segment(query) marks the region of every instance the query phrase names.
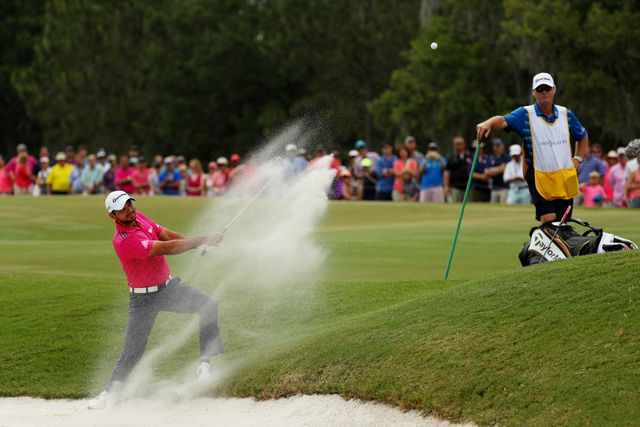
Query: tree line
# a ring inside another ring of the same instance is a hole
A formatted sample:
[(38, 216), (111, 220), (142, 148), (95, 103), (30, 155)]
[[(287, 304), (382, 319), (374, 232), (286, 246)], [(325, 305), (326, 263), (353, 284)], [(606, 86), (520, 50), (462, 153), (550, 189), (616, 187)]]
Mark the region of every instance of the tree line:
[[(540, 71), (552, 72), (558, 86), (557, 102), (572, 108), (588, 129), (591, 140), (612, 148), (638, 136), (640, 75), (634, 71), (640, 57), (640, 7), (635, 1), (471, 0), (408, 0), (400, 2), (377, 0), (48, 0), (8, 0), (0, 5), (2, 60), (0, 67), (0, 149), (10, 155), (18, 142), (54, 147), (82, 144), (121, 152), (134, 143), (149, 155), (156, 151), (208, 158), (224, 152), (247, 150), (296, 117), (312, 116), (321, 122), (324, 144), (333, 148), (348, 148), (359, 137), (370, 141), (375, 149), (382, 141), (398, 141), (410, 133), (425, 145), (429, 140), (447, 144), (456, 132), (471, 137), (479, 120), (496, 113), (505, 113), (532, 100), (529, 93), (531, 76)], [(431, 50), (433, 40), (440, 46)]]

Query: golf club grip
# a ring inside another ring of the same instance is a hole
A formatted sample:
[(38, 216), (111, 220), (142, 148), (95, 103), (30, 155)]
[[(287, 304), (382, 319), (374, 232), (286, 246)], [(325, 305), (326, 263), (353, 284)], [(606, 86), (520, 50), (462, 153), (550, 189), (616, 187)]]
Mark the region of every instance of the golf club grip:
[(215, 247), (215, 246), (204, 244), (203, 244), (198, 247), (198, 248), (200, 251), (200, 255), (203, 256), (210, 250), (214, 249)]

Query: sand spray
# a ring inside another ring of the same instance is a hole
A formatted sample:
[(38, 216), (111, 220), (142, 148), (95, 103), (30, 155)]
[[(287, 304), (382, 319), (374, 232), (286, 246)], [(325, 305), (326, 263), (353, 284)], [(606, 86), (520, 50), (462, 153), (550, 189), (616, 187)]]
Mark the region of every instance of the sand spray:
[(273, 352), (285, 349), (312, 332), (304, 328), (304, 322), (321, 302), (317, 292), (327, 251), (314, 240), (314, 230), (328, 208), (327, 192), (336, 173), (328, 167), (332, 156), (322, 157), (302, 172), (290, 173), (279, 156), (285, 157), (285, 145), (294, 144), (301, 148), (310, 148), (317, 142), (318, 129), (301, 120), (288, 126), (249, 157), (226, 195), (213, 199), (211, 203), (194, 222), (187, 234), (194, 235), (223, 229), (228, 222), (269, 180), (274, 179), (262, 194), (226, 233), (224, 242), (201, 257), (199, 250), (181, 256), (179, 262), (172, 269), (172, 274), (181, 276), (185, 282), (201, 288), (218, 301), (220, 309), (220, 327), (226, 353), (212, 359), (212, 376), (206, 382), (195, 378), (196, 360), (159, 380), (155, 374), (155, 366), (169, 362), (197, 335), (198, 319), (196, 315), (149, 348), (130, 377), (124, 391), (127, 397), (153, 397), (183, 400), (192, 398), (212, 389), (238, 369)]

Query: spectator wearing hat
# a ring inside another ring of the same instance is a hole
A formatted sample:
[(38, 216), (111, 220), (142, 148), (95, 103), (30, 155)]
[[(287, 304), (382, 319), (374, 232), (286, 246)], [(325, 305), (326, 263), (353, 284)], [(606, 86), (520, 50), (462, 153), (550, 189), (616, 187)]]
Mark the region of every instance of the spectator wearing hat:
[(608, 172), (608, 178), (607, 183), (611, 190), (611, 199), (614, 207), (622, 207), (623, 205), (625, 180), (624, 179), (624, 174), (625, 168), (628, 162), (625, 153), (625, 147), (619, 147), (616, 151), (618, 158), (617, 163), (610, 168)]
[(369, 158), (372, 163), (371, 170), (377, 170), (377, 165), (380, 158), (379, 154), (375, 152), (369, 150), (367, 142), (363, 140), (357, 140), (354, 147), (358, 152), (358, 157), (355, 158), (353, 171), (356, 178), (360, 177), (362, 172), (361, 161), (364, 158)]
[[(9, 176), (13, 184), (15, 182), (16, 174), (16, 166), (20, 158), (26, 157), (26, 166), (30, 174), (33, 174), (33, 171), (37, 163), (38, 163), (36, 158), (28, 153), (27, 146), (21, 143), (16, 146), (16, 156), (12, 157), (7, 163), (5, 167), (5, 171)], [(32, 181), (35, 181), (35, 177), (33, 177)]]
[(132, 183), (135, 189), (136, 194), (142, 194), (146, 195), (151, 193), (151, 183), (150, 176), (153, 170), (147, 166), (146, 161), (144, 157), (140, 156), (134, 164), (134, 170), (132, 174)]
[(417, 149), (417, 139), (413, 136), (407, 136), (404, 141), (404, 145), (406, 146), (409, 153), (409, 158), (415, 159), (418, 165), (425, 157), (423, 153), (419, 152)]
[(613, 207), (613, 189), (610, 183), (610, 176), (612, 168), (617, 164), (618, 160), (618, 153), (614, 150), (610, 150), (607, 154), (606, 158), (607, 170), (604, 176), (602, 184), (605, 191), (605, 201), (603, 205), (605, 207)]
[[(135, 188), (132, 182), (132, 176), (134, 169), (131, 165), (129, 157), (126, 155), (121, 155), (119, 165), (115, 172), (115, 179), (117, 190), (126, 192), (127, 193), (135, 193)], [(131, 159), (137, 160), (135, 157)]]
[(439, 152), (438, 143), (432, 142), (428, 144), (426, 155), (419, 163), (420, 189), (419, 202), (429, 202), (444, 203), (444, 172), (446, 169), (446, 161)]
[(330, 194), (330, 198), (334, 200), (351, 200), (352, 198), (351, 187), (352, 189), (352, 173), (348, 168), (344, 167), (337, 172), (336, 181), (335, 179), (333, 194)]
[(362, 170), (361, 175), (359, 179), (361, 182), (359, 186), (362, 190), (361, 196), (361, 200), (375, 200), (376, 194), (377, 175), (375, 171), (372, 170), (372, 161), (368, 158), (363, 158), (360, 165)]
[(212, 177), (212, 194), (215, 196), (221, 196), (226, 192), (228, 180), (229, 173), (228, 164), (228, 159), (225, 157), (219, 157), (216, 161), (218, 168), (213, 172)]
[(465, 141), (462, 136), (458, 135), (452, 140), (453, 152), (447, 159), (447, 164), (444, 176), (444, 188), (445, 198), (450, 197), (452, 202), (461, 202), (463, 199), (469, 175), (469, 170), (472, 162), (472, 158), (467, 151)]
[(97, 165), (99, 165), (104, 173), (108, 171), (110, 167), (110, 165), (107, 161), (107, 155), (105, 150), (101, 148), (97, 150), (96, 155)]
[(515, 144), (510, 146), (509, 151), (511, 159), (505, 167), (505, 170), (503, 174), (503, 180), (509, 187), (507, 199), (507, 204), (511, 205), (516, 204), (527, 204), (531, 203), (531, 198), (527, 182), (524, 175), (522, 164), (522, 146)]
[(71, 186), (70, 177), (73, 170), (73, 166), (67, 162), (67, 157), (63, 151), (56, 154), (56, 164), (50, 168), (50, 170), (46, 180), (47, 186), (47, 194), (52, 195), (66, 195), (71, 193)]
[(408, 149), (402, 144), (398, 149), (398, 158), (395, 160), (393, 168), (395, 176), (393, 191), (392, 197), (394, 201), (413, 201), (417, 200), (419, 189), (416, 180), (418, 170), (418, 166), (416, 160), (409, 157)]
[(190, 173), (187, 180), (186, 193), (187, 196), (202, 196), (206, 194), (206, 177), (203, 170), (201, 163), (198, 159), (192, 159), (189, 164)]
[(301, 172), (305, 170), (308, 162), (303, 158), (298, 155), (298, 147), (294, 144), (291, 143), (286, 145), (285, 150), (286, 154), (284, 159), (282, 163), (284, 169), (288, 174), (293, 175)]
[(382, 200), (389, 201), (393, 200), (392, 195), (393, 187), (395, 176), (393, 169), (393, 163), (397, 160), (397, 156), (393, 152), (393, 148), (391, 144), (387, 142), (382, 144), (382, 155), (378, 162), (376, 171), (377, 175), (376, 192), (376, 200)]
[(107, 156), (107, 161), (106, 163), (110, 166), (103, 172), (103, 189), (105, 193), (109, 193), (116, 190), (115, 172), (116, 170), (116, 158), (115, 154), (111, 154)]
[[(38, 174), (41, 169), (42, 165), (40, 160), (43, 158), (46, 158), (50, 160), (50, 156), (48, 148), (45, 146), (41, 146), (39, 150), (39, 154), (37, 157), (38, 162), (37, 162), (33, 168), (32, 174), (36, 180)], [(51, 165), (51, 163), (49, 163), (46, 168), (48, 170)], [(45, 192), (40, 194), (46, 194), (46, 189)]]
[(100, 165), (97, 164), (97, 156), (91, 153), (87, 158), (88, 162), (82, 171), (81, 176), (81, 180), (84, 188), (83, 195), (92, 194), (101, 194), (103, 178), (104, 173)]
[(583, 206), (588, 207), (602, 206), (605, 199), (605, 191), (603, 187), (600, 183), (601, 179), (600, 173), (596, 171), (592, 171), (589, 175), (589, 182), (582, 184), (581, 183), (580, 190), (583, 196)]
[(6, 170), (6, 167), (4, 162), (4, 158), (0, 154), (0, 195), (10, 195), (12, 191), (12, 184), (11, 179), (9, 175)]
[(488, 160), (488, 167), (486, 171), (489, 181), (491, 192), (491, 196), (490, 201), (493, 203), (503, 204), (507, 203), (509, 185), (504, 182), (503, 175), (507, 164), (511, 160), (510, 156), (506, 154), (504, 144), (500, 138), (494, 138), (492, 142), (493, 150), (493, 154), (487, 156)]
[(46, 180), (50, 170), (50, 159), (47, 157), (41, 157), (36, 178), (33, 195), (38, 196), (47, 194), (47, 187)]
[(164, 169), (160, 171), (159, 180), (159, 187), (163, 195), (178, 196), (181, 194), (181, 185), (182, 177), (180, 172), (175, 166), (175, 160), (172, 155), (164, 158)]

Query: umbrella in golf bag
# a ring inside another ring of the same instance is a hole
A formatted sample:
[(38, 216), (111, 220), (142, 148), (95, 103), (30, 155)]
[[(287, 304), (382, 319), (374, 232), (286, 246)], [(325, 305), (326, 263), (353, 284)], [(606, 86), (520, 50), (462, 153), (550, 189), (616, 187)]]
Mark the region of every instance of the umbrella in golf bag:
[[(630, 240), (605, 232), (601, 228), (593, 227), (587, 222), (577, 219), (570, 219), (562, 222), (553, 221), (542, 224), (538, 227), (533, 227), (530, 231), (530, 240), (524, 244), (519, 254), (519, 258), (522, 266), (526, 266), (548, 261), (552, 261), (590, 254), (612, 252), (624, 250), (638, 249), (637, 245)], [(569, 223), (577, 224), (587, 229), (584, 233), (580, 235)]]

